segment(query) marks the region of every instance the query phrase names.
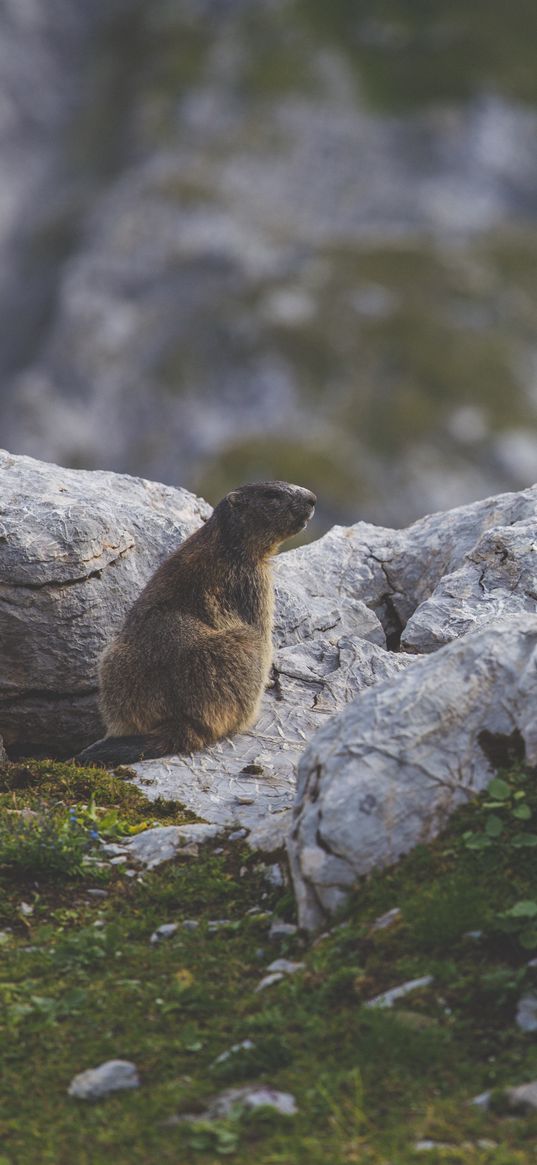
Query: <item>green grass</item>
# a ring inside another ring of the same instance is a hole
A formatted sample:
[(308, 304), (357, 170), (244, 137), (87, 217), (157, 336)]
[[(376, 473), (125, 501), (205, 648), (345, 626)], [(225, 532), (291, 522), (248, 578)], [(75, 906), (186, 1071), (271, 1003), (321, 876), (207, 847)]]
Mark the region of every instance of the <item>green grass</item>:
[[(537, 1118), (483, 1113), (466, 1102), (482, 1090), (527, 1081), (537, 1076), (537, 1047), (513, 1023), (517, 998), (537, 981), (528, 961), (535, 952), (526, 917), (517, 918), (517, 904), (537, 900), (537, 876), (530, 838), (537, 801), (534, 777), (517, 770), (477, 805), (458, 812), (446, 834), (431, 847), (419, 847), (397, 866), (363, 881), (344, 914), (321, 939), (268, 941), (269, 912), (292, 919), (292, 894), (269, 886), (256, 856), (241, 843), (214, 843), (196, 859), (182, 858), (140, 878), (129, 878), (117, 867), (58, 879), (53, 868), (17, 869), (0, 858), (0, 892), (3, 926), (0, 1031), (3, 1070), (0, 1115), (0, 1165), (106, 1165), (213, 1164), (226, 1156), (237, 1165), (363, 1165), (414, 1165), (425, 1157), (412, 1146), (424, 1137), (450, 1146), (427, 1154), (432, 1165), (532, 1165)], [(91, 820), (104, 832), (134, 830), (145, 821), (185, 820), (178, 806), (153, 806), (123, 777), (42, 762), (8, 766), (1, 772), (0, 820), (8, 830), (13, 808), (75, 814), (81, 829)], [(209, 1123), (168, 1123), (176, 1114), (200, 1111), (222, 1088), (263, 1081), (295, 1095), (300, 1113), (291, 1119), (265, 1111)], [(71, 1100), (66, 1091), (74, 1073), (116, 1057), (134, 1060), (142, 1078), (140, 1091), (120, 1093), (94, 1104)], [(433, 985), (410, 995), (389, 1012), (364, 1008), (366, 1000), (406, 979), (433, 974)], [(255, 989), (268, 962), (281, 955), (305, 961), (305, 970), (258, 994)], [(197, 930), (178, 929), (172, 938), (151, 946), (148, 938), (159, 924), (196, 918)], [(402, 913), (390, 929), (371, 931), (372, 920), (397, 905)], [(255, 1047), (215, 1065), (217, 1055), (248, 1037)], [(230, 925), (212, 934), (205, 923), (213, 918), (228, 918)], [(87, 889), (105, 888), (106, 898), (90, 897)], [(502, 830), (490, 825), (491, 815), (502, 820)]]

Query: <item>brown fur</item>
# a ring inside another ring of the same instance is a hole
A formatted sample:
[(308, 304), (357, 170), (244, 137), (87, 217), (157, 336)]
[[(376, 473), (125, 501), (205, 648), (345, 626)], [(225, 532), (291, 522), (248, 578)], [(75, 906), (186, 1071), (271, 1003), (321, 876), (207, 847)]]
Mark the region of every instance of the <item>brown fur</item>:
[(255, 721), (271, 667), (272, 650), (273, 594), (270, 558), (280, 543), (302, 529), (312, 512), (316, 498), (310, 491), (280, 481), (238, 487), (221, 501), (206, 524), (193, 534), (161, 565), (127, 615), (123, 628), (103, 654), (100, 669), (101, 708), (108, 736), (85, 750), (78, 758), (85, 763), (132, 763), (137, 759), (198, 750), (233, 732), (242, 731)]

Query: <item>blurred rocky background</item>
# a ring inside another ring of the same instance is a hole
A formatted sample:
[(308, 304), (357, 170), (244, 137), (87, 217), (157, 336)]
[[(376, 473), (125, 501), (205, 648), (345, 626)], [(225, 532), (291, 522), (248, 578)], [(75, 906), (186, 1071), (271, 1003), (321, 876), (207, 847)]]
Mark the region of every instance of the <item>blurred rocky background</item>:
[(537, 7), (528, 0), (370, 0), (0, 0), (0, 445), (70, 466), (114, 469), (192, 488), (213, 500), (241, 480), (275, 475), (304, 483), (319, 492), (321, 524), (361, 518), (399, 526), (424, 513), (537, 480)]

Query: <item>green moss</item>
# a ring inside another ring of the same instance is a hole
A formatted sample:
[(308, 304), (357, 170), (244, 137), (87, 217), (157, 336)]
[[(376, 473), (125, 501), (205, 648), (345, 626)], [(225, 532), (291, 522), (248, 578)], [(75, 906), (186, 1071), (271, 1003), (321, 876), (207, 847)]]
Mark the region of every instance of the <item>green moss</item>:
[[(458, 1165), (532, 1165), (537, 1117), (513, 1117), (500, 1106), (486, 1114), (465, 1102), (480, 1091), (532, 1079), (537, 1071), (537, 1050), (512, 1022), (517, 997), (532, 983), (526, 953), (499, 940), (490, 920), (519, 898), (528, 900), (537, 894), (535, 864), (529, 853), (512, 849), (517, 830), (530, 830), (532, 824), (516, 817), (501, 838), (482, 851), (468, 848), (464, 837), (484, 830), (491, 811), (484, 800), (460, 812), (436, 844), (420, 847), (394, 867), (363, 880), (339, 925), (319, 942), (306, 948), (297, 936), (275, 945), (268, 941), (267, 907), (282, 915), (289, 896), (266, 886), (258, 859), (243, 846), (220, 842), (221, 854), (205, 847), (197, 861), (178, 858), (136, 882), (115, 870), (106, 883), (107, 898), (91, 902), (83, 889), (45, 892), (41, 886), (5, 885), (9, 893), (32, 903), (34, 913), (14, 918), (2, 949), (0, 1032), (3, 1060), (0, 1120), (3, 1154), (10, 1165), (71, 1165), (72, 1160), (90, 1165), (147, 1165), (147, 1161), (212, 1165), (224, 1155), (239, 1165), (327, 1165), (417, 1164), (416, 1140), (427, 1138), (453, 1146), (437, 1158)], [(241, 1113), (214, 1124), (167, 1123), (174, 1114), (199, 1112), (221, 1088), (246, 1081), (261, 1081), (295, 1094), (300, 1112), (293, 1118)], [(65, 1092), (74, 1073), (115, 1056), (135, 1060), (143, 1080), (140, 1092), (120, 1093), (93, 1105), (69, 1099)], [(364, 1008), (363, 1003), (379, 992), (416, 975), (431, 974), (435, 981), (388, 1012)], [(112, 797), (114, 777), (58, 765), (62, 802), (102, 779), (101, 797)], [(305, 962), (305, 970), (258, 994), (255, 989), (266, 965), (280, 953)], [(523, 801), (537, 814), (536, 783), (522, 770), (507, 776), (512, 807)], [(371, 930), (372, 919), (395, 904), (401, 908), (400, 922), (387, 930)], [(180, 923), (174, 936), (156, 945), (148, 943), (152, 930), (167, 920)], [(4, 781), (20, 799), (31, 798), (34, 780), (16, 783), (14, 765)], [(219, 1054), (247, 1037), (255, 1047), (217, 1064)], [(211, 933), (207, 919), (227, 917), (229, 926)], [(484, 930), (480, 941), (464, 936), (466, 925)], [(182, 919), (195, 917), (200, 925), (194, 931), (182, 928)], [(53, 780), (53, 767), (41, 767), (42, 785)], [(133, 825), (139, 809), (123, 804), (123, 810)], [(479, 1148), (482, 1137), (497, 1143), (494, 1152)]]

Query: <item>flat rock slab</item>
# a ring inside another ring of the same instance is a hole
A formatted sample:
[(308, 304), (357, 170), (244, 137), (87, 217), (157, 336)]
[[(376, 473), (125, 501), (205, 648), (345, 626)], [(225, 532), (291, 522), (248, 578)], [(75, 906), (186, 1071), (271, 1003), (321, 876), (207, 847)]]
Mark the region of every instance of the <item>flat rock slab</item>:
[(512, 615), (470, 633), (431, 656), (422, 658), (414, 669), (363, 692), (341, 713), (331, 718), (306, 751), (300, 763), (293, 829), (288, 848), (301, 925), (312, 930), (343, 904), (360, 877), (376, 867), (388, 865), (419, 843), (433, 839), (456, 807), (486, 787), (495, 768), (490, 758), (492, 747), (510, 739), (525, 747), (528, 764), (537, 762), (537, 615)]
[(301, 754), (314, 733), (363, 688), (384, 678), (395, 676), (418, 664), (413, 658), (394, 654), (357, 637), (345, 636), (333, 643), (325, 639), (315, 639), (277, 652), (278, 686), (265, 694), (261, 714), (254, 730), (220, 742), (211, 748), (187, 757), (181, 756), (143, 762), (132, 767), (136, 783), (148, 797), (175, 798), (206, 821), (225, 827), (246, 828), (249, 845), (269, 852), (283, 846), (291, 821), (291, 809), (294, 800), (296, 767)]

